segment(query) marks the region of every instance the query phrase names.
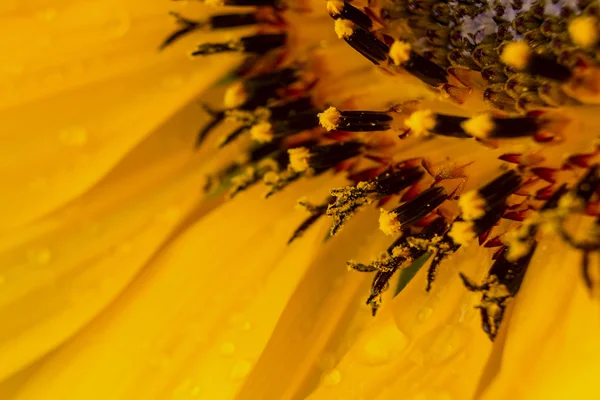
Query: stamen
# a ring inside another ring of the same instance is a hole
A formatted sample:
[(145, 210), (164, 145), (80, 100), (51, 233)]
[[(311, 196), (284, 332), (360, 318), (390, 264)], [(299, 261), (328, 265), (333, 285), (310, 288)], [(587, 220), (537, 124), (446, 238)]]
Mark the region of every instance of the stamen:
[(215, 15), (211, 16), (208, 23), (211, 29), (215, 30), (254, 25), (258, 23), (257, 17), (255, 13), (234, 13), (230, 14)]
[(570, 69), (550, 58), (535, 53), (524, 41), (519, 42), (512, 42), (508, 44), (502, 49), (501, 60), (507, 65), (521, 71), (526, 71), (533, 75), (537, 75), (559, 81), (567, 81), (572, 75)]
[(250, 129), (250, 134), (253, 139), (259, 142), (264, 143), (271, 141), (275, 135), (273, 131), (273, 126), (268, 122), (261, 122), (252, 126)]
[(412, 185), (416, 183), (423, 177), (424, 173), (420, 167), (412, 167), (398, 171), (389, 173), (385, 173), (367, 182), (360, 182), (355, 186), (348, 186), (341, 188), (331, 190), (330, 194), (336, 198), (335, 202), (330, 204), (327, 210), (327, 215), (331, 217), (334, 221), (330, 232), (333, 237), (360, 207), (370, 204), (374, 201), (393, 194), (396, 194)]
[(484, 331), (493, 342), (499, 330), (506, 308), (507, 301), (518, 293), (528, 266), (535, 250), (535, 243), (526, 255), (513, 262), (509, 261), (506, 257), (508, 249), (504, 249), (489, 271), (487, 277), (480, 286), (474, 283), (462, 273), (459, 274), (466, 288), (471, 291), (483, 293), (481, 303), (477, 308), (481, 311), (482, 327)]
[(257, 54), (264, 54), (272, 50), (276, 49), (285, 45), (288, 36), (284, 33), (278, 34), (255, 34), (257, 35), (243, 37), (237, 40), (221, 43), (207, 43), (199, 46), (196, 50), (191, 53), (192, 56), (203, 56), (226, 52), (239, 52)]
[[(387, 253), (367, 266), (355, 263), (348, 264), (350, 268), (366, 272), (377, 271), (371, 286), (371, 294), (365, 304), (372, 306), (372, 314), (375, 315), (381, 303), (381, 296), (389, 287), (389, 282), (392, 277), (397, 271), (410, 266), (412, 262), (428, 253), (432, 253), (436, 245), (431, 243), (448, 228), (447, 222), (442, 218), (437, 218), (424, 228), (420, 234), (403, 236), (398, 239), (388, 248)], [(414, 243), (422, 243), (427, 245), (421, 246), (415, 246)]]
[(511, 170), (506, 172), (488, 184), (478, 190), (480, 196), (484, 199), (488, 209), (493, 209), (502, 204), (504, 204), (505, 200), (514, 192), (518, 189), (522, 182), (521, 176), (513, 170)]
[(434, 87), (438, 87), (446, 83), (448, 79), (448, 75), (445, 69), (441, 67), (436, 63), (420, 55), (413, 51), (411, 51), (408, 60), (400, 62), (406, 58), (405, 52), (407, 48), (401, 48), (399, 44), (390, 56), (392, 60), (396, 59), (401, 64), (402, 68), (422, 81)]
[(388, 235), (393, 235), (397, 233), (402, 229), (410, 226), (428, 214), (444, 202), (448, 197), (445, 189), (440, 186), (435, 186), (424, 191), (417, 196), (391, 211), (381, 210), (379, 222), (381, 230)]
[(316, 146), (309, 149), (305, 147), (296, 148), (287, 150), (290, 156), (290, 167), (293, 171), (300, 172), (306, 172), (310, 170), (316, 174), (320, 174), (342, 162), (359, 154), (362, 148), (362, 144), (354, 141), (340, 142), (328, 145)]
[(328, 207), (329, 201), (319, 205), (314, 206), (303, 201), (299, 199), (298, 204), (304, 207), (310, 214), (310, 216), (302, 222), (302, 223), (294, 232), (290, 238), (287, 243), (288, 245), (301, 236), (324, 215)]
[(598, 26), (598, 20), (595, 16), (589, 15), (587, 16), (580, 16), (570, 21), (568, 28), (568, 32), (573, 43), (586, 49), (594, 47), (600, 39), (600, 32)]
[(285, 1), (281, 0), (204, 0), (205, 3), (210, 5), (217, 6), (242, 6), (270, 7), (281, 8), (285, 6)]
[(329, 109), (318, 115), (320, 124), (329, 131), (335, 129), (353, 132), (384, 131), (390, 129), (393, 118), (385, 112), (367, 111), (341, 111), (331, 106)]
[(391, 46), (389, 55), (395, 65), (400, 66), (406, 63), (410, 60), (412, 47), (408, 42), (396, 40)]
[(388, 58), (389, 47), (370, 32), (367, 30), (349, 20), (340, 18), (335, 20), (335, 29), (336, 33), (340, 39), (344, 39), (349, 45), (370, 61), (377, 65), (387, 60)]
[(368, 30), (372, 27), (373, 23), (371, 19), (365, 14), (357, 8), (348, 3), (344, 1), (334, 0), (328, 0), (327, 3), (327, 10), (329, 14), (332, 18), (337, 20), (339, 18), (351, 21), (356, 24)]

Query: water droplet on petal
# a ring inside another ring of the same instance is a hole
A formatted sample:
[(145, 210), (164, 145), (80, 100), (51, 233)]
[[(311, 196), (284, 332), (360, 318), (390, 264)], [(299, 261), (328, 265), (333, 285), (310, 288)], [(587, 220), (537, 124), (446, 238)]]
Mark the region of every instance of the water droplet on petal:
[(240, 326), (240, 330), (243, 331), (249, 331), (251, 329), (252, 325), (249, 321), (244, 321)]
[(59, 139), (63, 144), (67, 146), (78, 147), (82, 146), (86, 144), (88, 139), (88, 133), (86, 129), (82, 127), (73, 127), (66, 128), (60, 131), (59, 135)]
[(230, 356), (235, 352), (236, 348), (235, 344), (231, 342), (225, 342), (221, 344), (220, 349), (220, 354), (223, 356)]
[(403, 350), (406, 345), (406, 339), (404, 335), (397, 327), (393, 321), (390, 321), (376, 325), (365, 332), (357, 344), (358, 351), (356, 355), (357, 360), (364, 364), (373, 366), (385, 364), (395, 357), (399, 352)]
[(237, 362), (234, 366), (231, 371), (230, 378), (233, 381), (238, 381), (243, 379), (250, 373), (252, 366), (250, 362), (243, 360)]
[(433, 312), (433, 309), (430, 307), (424, 307), (419, 313), (417, 317), (419, 321), (423, 322), (430, 318)]
[(199, 396), (200, 392), (200, 386), (194, 386), (190, 391), (190, 397), (195, 398)]
[(430, 347), (427, 351), (429, 357), (429, 361), (436, 365), (439, 364), (444, 363), (456, 356), (464, 346), (464, 341), (466, 334), (464, 329), (456, 325), (454, 326), (446, 326), (442, 329), (431, 334), (436, 336), (435, 337)]
[(49, 264), (52, 259), (52, 255), (50, 250), (46, 248), (35, 249), (31, 250), (27, 253), (27, 257), (29, 261), (33, 264), (38, 265), (45, 265)]
[(131, 19), (128, 13), (124, 11), (116, 11), (114, 16), (108, 22), (106, 28), (112, 38), (118, 38), (124, 36), (130, 30), (131, 26)]
[(329, 372), (325, 374), (322, 375), (322, 382), (325, 387), (332, 387), (338, 385), (341, 381), (341, 374), (339, 370), (335, 369), (334, 369)]

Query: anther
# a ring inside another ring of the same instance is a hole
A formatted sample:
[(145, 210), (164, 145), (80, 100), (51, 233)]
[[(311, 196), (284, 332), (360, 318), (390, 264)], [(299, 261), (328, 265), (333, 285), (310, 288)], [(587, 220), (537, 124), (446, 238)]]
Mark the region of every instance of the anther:
[(334, 20), (339, 18), (351, 21), (356, 24), (368, 30), (372, 27), (373, 23), (370, 17), (365, 14), (357, 8), (353, 6), (345, 1), (333, 0), (329, 0), (327, 3), (327, 10), (329, 14)]
[(286, 33), (280, 33), (278, 34), (258, 34), (256, 35), (243, 37), (237, 40), (221, 43), (208, 43), (200, 45), (196, 50), (191, 53), (192, 56), (201, 56), (227, 52), (238, 52), (256, 54), (264, 54), (272, 50), (276, 49), (285, 45), (287, 38)]
[(252, 7), (268, 7), (281, 8), (285, 6), (285, 1), (281, 0), (204, 0), (205, 3), (210, 5), (217, 6), (238, 6), (245, 7), (243, 6)]
[(571, 78), (572, 74), (569, 68), (548, 57), (535, 53), (524, 41), (518, 42), (510, 42), (501, 49), (501, 59), (503, 63), (519, 71), (523, 71), (550, 79), (560, 81), (565, 81)]
[(314, 146), (310, 148), (304, 147), (289, 149), (288, 151), (290, 159), (290, 168), (294, 171), (299, 173), (304, 172), (309, 170), (313, 170), (315, 174), (319, 174), (335, 166), (341, 162), (358, 155), (362, 148), (362, 144), (355, 141), (349, 141), (347, 142), (338, 142), (330, 145)]
[(504, 316), (508, 299), (515, 296), (518, 293), (527, 269), (535, 250), (535, 242), (526, 254), (515, 261), (509, 261), (506, 257), (509, 250), (505, 248), (489, 270), (488, 275), (482, 284), (475, 284), (467, 277), (460, 272), (460, 276), (466, 288), (471, 291), (482, 293), (482, 297), (481, 304), (477, 307), (480, 311), (482, 322), (482, 328), (489, 338), (493, 341), (497, 334)]
[(340, 18), (335, 20), (335, 31), (339, 38), (343, 39), (353, 48), (370, 61), (377, 65), (387, 60), (388, 57), (389, 47), (369, 31), (349, 20)]
[(318, 114), (320, 124), (328, 131), (335, 129), (354, 132), (379, 131), (384, 131), (390, 129), (390, 125), (393, 118), (385, 112), (367, 111), (343, 111), (339, 110), (334, 107), (330, 107), (322, 113)]
[(419, 220), (424, 217), (444, 202), (448, 197), (445, 189), (439, 185), (428, 189), (421, 193), (413, 199), (390, 211), (382, 210), (379, 218), (380, 228), (383, 232), (389, 235), (393, 235), (397, 233), (403, 228), (409, 227)]
[(339, 230), (359, 208), (376, 200), (394, 194), (396, 194), (418, 182), (424, 176), (424, 171), (419, 167), (411, 167), (399, 171), (391, 172), (387, 172), (367, 182), (360, 182), (356, 185), (331, 190), (331, 195), (336, 198), (335, 202), (331, 203), (327, 210), (327, 215), (333, 218), (333, 224), (331, 228), (331, 236), (335, 235)]

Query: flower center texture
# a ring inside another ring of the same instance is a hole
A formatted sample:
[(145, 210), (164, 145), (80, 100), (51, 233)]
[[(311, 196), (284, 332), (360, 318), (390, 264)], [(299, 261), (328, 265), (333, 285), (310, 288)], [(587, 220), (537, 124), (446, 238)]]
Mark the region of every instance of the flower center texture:
[[(592, 261), (600, 246), (599, 214), (600, 170), (598, 163), (598, 125), (593, 106), (600, 103), (600, 73), (598, 62), (600, 31), (600, 5), (592, 0), (464, 0), (329, 1), (227, 0), (207, 2), (216, 5), (214, 14), (202, 20), (174, 14), (179, 28), (160, 46), (164, 49), (182, 36), (241, 27), (249, 32), (218, 42), (203, 43), (191, 51), (192, 57), (218, 57), (220, 53), (241, 53), (244, 58), (239, 67), (222, 81), (219, 103), (206, 101), (205, 109), (211, 120), (198, 132), (198, 146), (206, 146), (208, 137), (217, 137), (216, 146), (242, 145), (244, 155), (210, 178), (207, 194), (227, 191), (229, 198), (258, 183), (265, 185), (268, 198), (301, 180), (328, 176), (332, 182), (343, 178), (347, 184), (330, 188), (329, 195), (315, 201), (300, 199), (299, 204), (309, 215), (288, 240), (297, 240), (319, 220), (330, 218), (329, 237), (337, 234), (351, 218), (367, 207), (378, 207), (380, 235), (390, 235), (390, 245), (372, 260), (348, 261), (349, 271), (374, 274), (371, 288), (364, 298), (375, 316), (390, 285), (398, 293), (418, 268), (427, 268), (427, 281), (422, 283), (423, 291), (430, 291), (441, 268), (463, 246), (481, 246), (493, 261), (483, 281), (459, 272), (455, 277), (478, 296), (482, 329), (492, 341), (497, 336), (509, 302), (517, 295), (531, 260), (545, 237), (558, 236), (580, 254), (581, 278), (591, 291), (597, 283), (599, 270)], [(568, 229), (574, 218), (586, 225), (582, 234)]]

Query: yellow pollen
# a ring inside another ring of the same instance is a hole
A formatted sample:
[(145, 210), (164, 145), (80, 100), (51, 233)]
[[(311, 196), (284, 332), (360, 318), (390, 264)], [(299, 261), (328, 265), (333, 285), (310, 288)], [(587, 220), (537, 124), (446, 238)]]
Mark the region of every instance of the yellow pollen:
[(489, 114), (480, 114), (469, 119), (461, 123), (461, 126), (465, 132), (469, 135), (480, 139), (484, 139), (488, 138), (495, 128), (495, 124), (493, 120)]
[(394, 64), (399, 66), (407, 62), (410, 58), (411, 50), (411, 46), (408, 42), (396, 40), (390, 48), (389, 55), (392, 60)]
[(476, 190), (472, 190), (460, 196), (458, 204), (462, 212), (462, 216), (464, 220), (470, 221), (478, 219), (485, 215), (486, 201)]
[(387, 235), (394, 235), (401, 231), (401, 225), (397, 218), (397, 213), (391, 211), (387, 211), (383, 209), (380, 209), (379, 226), (380, 230)]
[(514, 262), (527, 255), (531, 249), (532, 242), (526, 239), (522, 238), (519, 232), (509, 232), (502, 237), (502, 242), (507, 245), (508, 250), (505, 257), (509, 261)]
[(264, 143), (270, 142), (274, 138), (274, 134), (272, 130), (272, 125), (268, 122), (261, 122), (254, 125), (250, 128), (250, 134), (253, 139), (259, 142)]
[(451, 228), (448, 234), (456, 244), (467, 246), (476, 236), (472, 222), (464, 221), (459, 221), (453, 223)]
[(228, 87), (225, 92), (224, 99), (224, 106), (227, 108), (235, 108), (241, 105), (247, 100), (248, 96), (244, 86), (241, 82), (237, 82)]
[(273, 184), (277, 183), (280, 179), (280, 177), (276, 172), (272, 171), (269, 171), (265, 173), (263, 177), (263, 181), (268, 184)]
[(322, 127), (329, 131), (336, 129), (338, 125), (341, 115), (339, 111), (334, 107), (330, 107), (323, 112), (318, 114), (319, 122)]
[(531, 55), (531, 49), (523, 40), (518, 42), (512, 42), (506, 45), (503, 50), (501, 56), (501, 61), (505, 64), (514, 68), (518, 70), (522, 70), (526, 68), (529, 62)]
[(402, 257), (408, 258), (409, 257), (411, 253), (409, 249), (402, 246), (397, 246), (392, 249), (392, 256), (397, 258)]
[(412, 133), (418, 136), (423, 135), (429, 135), (431, 130), (435, 128), (436, 124), (437, 124), (435, 116), (432, 110), (428, 109), (423, 110), (415, 111), (404, 121), (405, 125), (412, 131)]
[(570, 212), (581, 211), (585, 209), (585, 201), (571, 192), (569, 192), (560, 198), (558, 205), (558, 209), (561, 214), (565, 215)]
[(600, 38), (600, 33), (598, 27), (598, 20), (592, 16), (580, 16), (571, 21), (568, 27), (568, 32), (573, 43), (584, 48), (591, 48), (597, 43)]
[(223, 105), (225, 105), (225, 108), (235, 108), (243, 104), (248, 98), (248, 93), (246, 93), (246, 89), (243, 83), (237, 82), (230, 86), (229, 86), (225, 92), (225, 95), (223, 99)]
[(327, 1), (327, 10), (330, 15), (340, 15), (344, 8), (344, 3), (343, 1), (335, 0), (331, 0)]
[(340, 18), (335, 21), (334, 29), (339, 39), (344, 39), (349, 37), (353, 34), (354, 30), (354, 24), (352, 21), (343, 19)]
[(309, 167), (310, 152), (307, 148), (303, 147), (299, 147), (297, 148), (293, 148), (288, 150), (289, 158), (289, 166), (293, 171), (300, 172), (306, 171)]

